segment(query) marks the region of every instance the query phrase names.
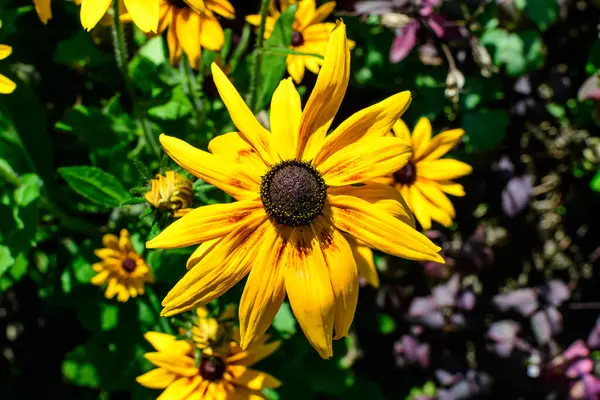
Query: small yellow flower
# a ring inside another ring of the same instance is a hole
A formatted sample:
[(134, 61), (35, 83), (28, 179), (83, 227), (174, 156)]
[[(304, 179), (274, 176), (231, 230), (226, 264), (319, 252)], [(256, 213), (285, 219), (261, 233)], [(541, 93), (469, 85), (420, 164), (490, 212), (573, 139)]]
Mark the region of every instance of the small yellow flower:
[(302, 110), (300, 96), (290, 78), (283, 80), (275, 91), (271, 104), (271, 131), (266, 130), (257, 120), (235, 88), (216, 64), (212, 64), (212, 74), (221, 97), (238, 131), (218, 136), (209, 143), (210, 153), (198, 149), (179, 139), (162, 134), (160, 139), (164, 149), (178, 164), (199, 178), (227, 192), (238, 201), (199, 207), (177, 220), (145, 245), (149, 248), (176, 248), (199, 245), (187, 262), (189, 270), (163, 300), (163, 315), (174, 315), (207, 303), (220, 296), (248, 275), (239, 310), (242, 349), (246, 348), (270, 326), (286, 295), (305, 335), (322, 357), (331, 358), (334, 326), (336, 339), (347, 336), (354, 316), (358, 293), (358, 271), (353, 252), (345, 236), (351, 236), (371, 247), (396, 256), (417, 260), (444, 261), (437, 252), (441, 249), (411, 226), (413, 218), (397, 190), (385, 184), (369, 182), (374, 178), (387, 176), (411, 158), (410, 146), (404, 141), (385, 136), (410, 104), (410, 92), (401, 92), (354, 114), (339, 125), (331, 134), (327, 134), (344, 97), (350, 76), (350, 53), (344, 23), (338, 22), (327, 47), (325, 61), (309, 99)]
[[(11, 80), (5, 76), (0, 74), (0, 94), (9, 94), (13, 92), (16, 88), (16, 84)], [(12, 52), (12, 47), (8, 45), (0, 44), (0, 60), (7, 58)]]
[(204, 399), (245, 399), (249, 400), (265, 398), (260, 391), (264, 388), (276, 388), (280, 386), (281, 382), (269, 374), (248, 368), (256, 363), (267, 357), (279, 348), (281, 342), (272, 342), (267, 344), (268, 336), (263, 336), (255, 344), (244, 351), (235, 342), (231, 342), (228, 353), (224, 356), (220, 355), (202, 353), (198, 365), (195, 364), (195, 347), (187, 341), (177, 340), (174, 336), (157, 332), (147, 332), (145, 337), (157, 351), (144, 354), (145, 358), (149, 360), (156, 368), (136, 378), (137, 383), (145, 387), (155, 389), (164, 389), (159, 398), (167, 400), (174, 399), (199, 400)]
[(208, 310), (203, 306), (196, 308), (196, 322), (190, 331), (192, 339), (196, 346), (208, 354), (227, 354), (229, 347), (229, 341), (236, 316), (235, 305), (228, 305), (225, 309), (222, 314), (217, 317), (211, 317)]
[[(280, 4), (281, 12), (285, 11), (290, 5), (297, 4), (297, 8), (292, 26), (292, 40), (290, 49), (299, 52), (316, 54), (324, 56), (331, 31), (332, 31), (336, 24), (323, 22), (334, 10), (336, 2), (332, 0), (316, 8), (316, 0), (281, 0)], [(296, 83), (300, 83), (304, 77), (305, 67), (317, 75), (323, 63), (323, 59), (314, 56), (288, 55), (286, 61), (288, 73)], [(266, 19), (265, 32), (265, 38), (268, 39), (271, 35), (277, 19), (281, 13), (275, 6), (275, 2), (273, 0), (270, 5), (270, 16)], [(256, 26), (260, 25), (260, 15), (251, 15), (246, 18), (248, 23)], [(349, 48), (354, 48), (355, 43), (348, 39)]]
[(145, 194), (146, 200), (154, 207), (159, 209), (173, 212), (174, 217), (178, 218), (184, 215), (188, 212), (193, 200), (193, 193), (192, 182), (181, 175), (172, 171), (167, 171), (165, 175), (157, 174), (155, 179), (150, 180), (151, 190)]
[(395, 137), (401, 138), (412, 145), (413, 151), (412, 159), (389, 178), (388, 183), (395, 185), (406, 201), (424, 230), (430, 229), (432, 220), (439, 222), (446, 227), (450, 226), (455, 215), (455, 210), (453, 205), (446, 195), (464, 196), (465, 194), (463, 186), (451, 180), (470, 174), (472, 170), (471, 166), (463, 162), (452, 159), (440, 159), (456, 145), (464, 134), (463, 129), (455, 129), (442, 132), (431, 139), (432, 129), (430, 122), (427, 118), (421, 118), (416, 125), (412, 134), (404, 122), (400, 120), (394, 125), (392, 132)]
[[(122, 12), (126, 11), (133, 22), (144, 32), (157, 32), (159, 17), (159, 6), (160, 0), (119, 0), (122, 2), (120, 8)], [(95, 27), (98, 22), (103, 18), (111, 6), (113, 0), (81, 0), (81, 5), (80, 16), (83, 27), (88, 31)]]
[(130, 240), (129, 233), (126, 229), (122, 229), (119, 238), (112, 234), (106, 234), (103, 238), (103, 244), (105, 248), (95, 250), (94, 252), (102, 261), (95, 263), (92, 267), (98, 273), (92, 278), (91, 283), (99, 286), (109, 282), (104, 296), (109, 299), (116, 295), (119, 302), (126, 302), (130, 297), (134, 298), (145, 293), (144, 283), (154, 283), (154, 278), (150, 269), (147, 265), (144, 260), (133, 248)]
[(228, 18), (234, 18), (234, 9), (228, 0), (161, 0), (158, 32), (161, 33), (167, 30), (167, 41), (169, 49), (169, 56), (171, 64), (178, 65), (183, 50), (187, 56), (193, 69), (198, 69), (201, 55), (201, 48), (213, 51), (219, 51), (224, 44), (224, 32), (215, 14)]

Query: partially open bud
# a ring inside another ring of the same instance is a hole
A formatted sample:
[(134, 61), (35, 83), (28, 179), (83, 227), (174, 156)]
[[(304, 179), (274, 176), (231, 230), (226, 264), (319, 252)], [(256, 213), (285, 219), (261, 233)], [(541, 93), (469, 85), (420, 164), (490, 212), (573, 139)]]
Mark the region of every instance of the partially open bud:
[(192, 202), (193, 196), (192, 182), (173, 171), (167, 171), (165, 176), (157, 174), (155, 179), (151, 179), (151, 190), (145, 196), (146, 200), (154, 207), (163, 210), (173, 212), (174, 217), (180, 217), (184, 215), (188, 212)]

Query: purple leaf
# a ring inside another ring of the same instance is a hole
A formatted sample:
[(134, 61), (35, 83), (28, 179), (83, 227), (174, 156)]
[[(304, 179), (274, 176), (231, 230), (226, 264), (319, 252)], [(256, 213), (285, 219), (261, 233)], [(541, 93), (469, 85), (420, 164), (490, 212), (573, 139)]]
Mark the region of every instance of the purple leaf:
[(476, 297), (474, 293), (470, 291), (467, 291), (461, 294), (457, 302), (457, 306), (461, 309), (468, 311), (470, 311), (474, 308), (476, 299)]
[(444, 26), (446, 21), (444, 17), (443, 17), (439, 15), (435, 14), (427, 18), (426, 22), (427, 24), (438, 38), (444, 36), (445, 30)]
[(571, 379), (575, 379), (585, 374), (591, 373), (593, 369), (593, 361), (588, 358), (582, 359), (577, 361), (570, 365), (567, 369), (565, 373), (566, 376)]
[(433, 329), (438, 329), (445, 325), (445, 319), (442, 313), (438, 311), (429, 314), (421, 317), (420, 320), (422, 323)]
[(569, 299), (571, 295), (571, 291), (567, 285), (563, 282), (555, 279), (548, 282), (540, 289), (542, 289), (541, 293), (547, 302), (555, 306), (559, 306), (565, 301)]
[(572, 386), (569, 392), (569, 399), (576, 400), (597, 400), (600, 392), (600, 380), (594, 376), (589, 374), (586, 374)]
[(385, 13), (393, 12), (393, 4), (389, 1), (382, 0), (380, 1), (359, 1), (355, 3), (354, 7), (357, 13), (362, 14), (366, 14), (377, 15)]
[(549, 342), (553, 335), (561, 331), (562, 325), (562, 315), (554, 308), (547, 308), (549, 309), (539, 311), (534, 314), (531, 320), (531, 326), (537, 341), (541, 344), (546, 344)]
[(455, 298), (457, 294), (460, 287), (460, 277), (456, 274), (445, 284), (441, 284), (434, 287), (432, 291), (432, 295), (437, 306), (441, 308), (454, 306), (456, 302)]
[(537, 298), (537, 294), (534, 289), (526, 288), (524, 289), (519, 289), (509, 293), (496, 295), (493, 299), (493, 303), (502, 311), (506, 311), (512, 308), (518, 311), (524, 316), (530, 316), (539, 306)]
[(454, 384), (460, 380), (463, 377), (459, 374), (454, 375), (447, 371), (439, 369), (435, 371), (435, 376), (442, 386), (449, 386)]
[(418, 318), (423, 316), (437, 309), (437, 306), (432, 297), (419, 297), (412, 300), (408, 313), (409, 316)]
[(405, 59), (416, 44), (417, 40), (417, 33), (420, 27), (419, 23), (412, 19), (407, 25), (397, 30), (397, 34), (392, 44), (390, 52), (390, 61), (393, 63), (397, 63)]
[(600, 345), (600, 317), (599, 317), (596, 322), (595, 326), (594, 327), (590, 333), (587, 340), (587, 343), (590, 348), (597, 349)]
[(594, 74), (586, 80), (580, 88), (578, 92), (578, 101), (593, 100), (600, 100), (600, 94), (599, 81), (598, 74)]
[(515, 321), (506, 320), (493, 323), (488, 330), (487, 335), (488, 338), (495, 342), (493, 346), (497, 355), (501, 357), (509, 357), (515, 345), (518, 333), (520, 329), (519, 325)]
[(502, 209), (505, 214), (511, 218), (520, 214), (529, 204), (531, 194), (533, 187), (533, 177), (528, 175), (520, 177), (512, 177), (502, 192)]

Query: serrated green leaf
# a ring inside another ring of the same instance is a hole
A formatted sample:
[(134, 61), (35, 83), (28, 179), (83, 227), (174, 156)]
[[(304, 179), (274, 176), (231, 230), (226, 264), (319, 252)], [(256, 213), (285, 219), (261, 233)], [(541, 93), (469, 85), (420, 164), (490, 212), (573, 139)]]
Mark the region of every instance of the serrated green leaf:
[(73, 190), (87, 199), (97, 204), (109, 207), (117, 207), (130, 196), (123, 187), (116, 177), (96, 167), (86, 166), (76, 166), (74, 167), (67, 167), (59, 168), (58, 171)]

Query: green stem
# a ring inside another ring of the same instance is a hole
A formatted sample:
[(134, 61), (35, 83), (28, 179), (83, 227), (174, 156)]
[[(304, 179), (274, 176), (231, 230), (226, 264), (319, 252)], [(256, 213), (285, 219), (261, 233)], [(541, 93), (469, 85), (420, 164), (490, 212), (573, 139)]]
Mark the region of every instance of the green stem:
[(324, 59), (324, 56), (314, 53), (299, 52), (297, 51), (285, 48), (273, 47), (266, 47), (261, 51), (265, 54), (287, 55), (285, 56), (290, 55), (307, 56), (314, 57), (322, 59)]
[(176, 333), (171, 326), (166, 318), (160, 316), (160, 311), (161, 313), (162, 308), (159, 301), (157, 296), (153, 289), (150, 285), (146, 285), (146, 296), (149, 302), (150, 307), (159, 318), (159, 322), (164, 333), (167, 333), (173, 335)]
[(269, 4), (269, 0), (261, 0), (260, 17), (260, 21), (255, 48), (257, 50), (254, 68), (252, 75), (249, 104), (250, 108), (255, 114), (258, 110), (256, 110), (258, 99), (258, 90), (262, 61), (265, 29)]
[(201, 111), (203, 107), (203, 102), (196, 88), (196, 77), (192, 68), (188, 61), (187, 57), (183, 54), (180, 63), (180, 73), (181, 73), (184, 85), (184, 90), (187, 94), (188, 98), (192, 104), (193, 113), (196, 119), (198, 125), (198, 129), (202, 128), (201, 127), (202, 121)]
[(250, 25), (246, 23), (243, 27), (241, 37), (237, 46), (233, 54), (229, 63), (230, 68), (230, 72), (233, 73), (237, 67), (238, 63), (244, 54), (248, 46), (250, 37), (251, 31)]
[(113, 24), (112, 26), (113, 40), (116, 61), (120, 70), (125, 88), (129, 95), (133, 105), (133, 111), (138, 127), (143, 133), (145, 141), (159, 161), (161, 157), (161, 150), (156, 138), (153, 134), (150, 124), (141, 114), (138, 107), (136, 95), (129, 78), (127, 50), (123, 29), (120, 19), (120, 0), (113, 0)]

